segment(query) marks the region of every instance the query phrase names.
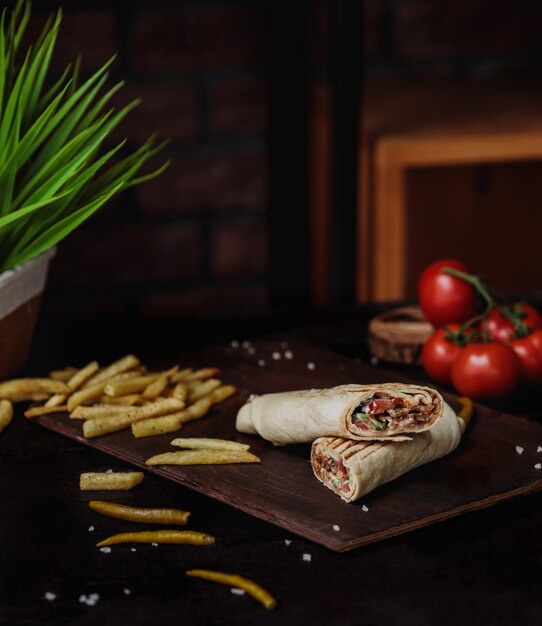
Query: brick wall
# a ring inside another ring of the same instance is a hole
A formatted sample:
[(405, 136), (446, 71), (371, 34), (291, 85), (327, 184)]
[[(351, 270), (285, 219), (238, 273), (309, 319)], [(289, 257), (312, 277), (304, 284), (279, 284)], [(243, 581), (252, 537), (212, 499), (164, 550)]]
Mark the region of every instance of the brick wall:
[[(59, 71), (80, 52), (85, 73), (94, 70), (115, 51), (119, 52), (113, 76), (128, 81), (117, 101), (118, 105), (140, 96), (144, 102), (126, 119), (117, 137), (127, 135), (134, 146), (154, 131), (172, 141), (163, 155), (171, 160), (171, 167), (158, 179), (126, 193), (63, 242), (54, 265), (45, 306), (52, 313), (86, 315), (144, 315), (153, 316), (258, 310), (267, 307), (269, 190), (266, 131), (269, 113), (264, 72), (264, 2), (207, 2), (164, 0), (105, 1), (67, 0), (53, 69)], [(363, 47), (368, 75), (407, 73), (466, 75), (538, 68), (542, 60), (542, 6), (535, 0), (449, 0), (366, 0)], [(327, 2), (314, 2), (308, 48), (315, 68), (325, 69), (329, 47)], [(35, 0), (30, 31), (36, 33), (56, 2)]]

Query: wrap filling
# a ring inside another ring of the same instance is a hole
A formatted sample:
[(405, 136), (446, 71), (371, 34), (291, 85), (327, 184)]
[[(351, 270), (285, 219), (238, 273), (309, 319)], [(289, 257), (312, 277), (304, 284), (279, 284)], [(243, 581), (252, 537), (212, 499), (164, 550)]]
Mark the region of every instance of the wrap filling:
[(435, 397), (431, 403), (424, 403), (419, 399), (397, 396), (384, 392), (376, 392), (353, 410), (351, 417), (351, 425), (361, 433), (380, 432), (386, 431), (391, 432), (407, 429), (413, 426), (422, 426), (431, 420), (434, 412), (438, 407), (439, 400)]
[(350, 493), (351, 489), (349, 471), (340, 458), (335, 458), (330, 455), (322, 448), (316, 448), (315, 452), (312, 459), (314, 471), (320, 478), (323, 482), (331, 486), (335, 490), (346, 494)]

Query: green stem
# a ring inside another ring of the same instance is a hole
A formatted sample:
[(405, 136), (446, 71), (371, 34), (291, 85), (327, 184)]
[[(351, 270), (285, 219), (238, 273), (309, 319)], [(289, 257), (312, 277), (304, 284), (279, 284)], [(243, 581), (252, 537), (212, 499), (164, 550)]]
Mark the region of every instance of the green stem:
[(494, 306), (494, 300), (488, 292), (480, 278), (475, 275), (471, 275), (449, 267), (444, 267), (441, 272), (457, 277), (474, 286), (477, 292), (486, 302), (486, 310), (484, 315), (488, 313)]

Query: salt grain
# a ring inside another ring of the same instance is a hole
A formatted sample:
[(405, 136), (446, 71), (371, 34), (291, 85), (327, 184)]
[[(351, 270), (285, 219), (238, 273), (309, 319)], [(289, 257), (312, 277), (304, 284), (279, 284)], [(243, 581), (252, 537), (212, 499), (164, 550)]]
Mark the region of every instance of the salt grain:
[(371, 365), (375, 366), (378, 365), (379, 361), (377, 357), (372, 357), (370, 360)]
[(230, 343), (231, 347), (234, 348), (238, 348), (240, 344), (239, 345), (239, 341), (235, 340), (232, 340)]
[(340, 526), (336, 524), (333, 525), (333, 530), (337, 532), (340, 531)]
[(517, 454), (519, 455), (523, 454), (524, 450), (524, 448), (520, 446), (516, 446), (515, 449)]
[(287, 545), (285, 546), (289, 546), (292, 542), (292, 540), (286, 539), (285, 538), (284, 543)]
[(136, 552), (137, 551), (136, 548), (132, 547), (131, 550), (131, 552)]
[(534, 465), (534, 468), (538, 470), (541, 470), (542, 468), (542, 463), (538, 463)]
[(127, 588), (126, 587), (123, 591), (124, 595), (128, 596), (129, 595), (131, 594), (131, 590)]
[(305, 553), (302, 556), (303, 561), (305, 562), (309, 562), (313, 559), (312, 558), (311, 554)]
[(294, 355), (292, 351), (290, 350), (286, 350), (284, 354), (284, 357), (288, 360), (289, 360), (293, 359)]
[(105, 473), (109, 474), (114, 472), (113, 471), (110, 467), (109, 469), (107, 469)]
[(159, 544), (155, 542), (154, 542), (150, 544), (154, 547), (158, 547)]
[(99, 594), (97, 593), (92, 593), (87, 596), (86, 594), (81, 594), (79, 597), (79, 602), (86, 605), (87, 606), (93, 606), (97, 603), (100, 598)]
[(49, 591), (44, 594), (44, 599), (48, 601), (53, 601), (55, 600), (57, 596), (55, 593)]
[(111, 553), (111, 547), (105, 546), (107, 547), (101, 547), (99, 551), (105, 554)]
[(537, 449), (537, 453), (542, 453), (542, 446), (538, 446)]
[(95, 528), (92, 524), (90, 527), (89, 525), (88, 532), (92, 532), (96, 529)]
[(241, 596), (245, 595), (245, 590), (238, 588), (231, 588), (231, 593), (235, 595)]
[(258, 364), (260, 367), (264, 367), (266, 364), (265, 360), (261, 359), (259, 361), (258, 359)]
[(281, 358), (281, 354), (278, 352), (276, 351), (272, 353), (272, 359), (276, 360), (280, 360)]
[(368, 512), (369, 510), (369, 508), (365, 505), (362, 506), (362, 511), (364, 512)]
[(307, 362), (307, 368), (310, 370), (314, 370), (316, 366), (315, 365), (313, 362), (309, 362), (308, 364)]

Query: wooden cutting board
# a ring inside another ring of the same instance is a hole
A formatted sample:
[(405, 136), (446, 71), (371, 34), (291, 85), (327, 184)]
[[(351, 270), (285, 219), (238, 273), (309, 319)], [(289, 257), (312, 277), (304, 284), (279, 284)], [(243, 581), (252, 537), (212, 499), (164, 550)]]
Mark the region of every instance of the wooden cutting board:
[[(327, 387), (347, 383), (389, 382), (387, 372), (306, 343), (259, 342), (243, 347), (224, 346), (200, 352), (194, 362), (181, 358), (182, 365), (221, 365), (223, 382), (236, 384), (239, 394), (215, 407), (206, 418), (185, 425), (179, 436), (231, 438), (251, 444), (251, 450), (261, 458), (261, 464), (176, 467), (146, 467), (145, 460), (154, 454), (175, 449), (168, 444), (176, 433), (135, 440), (128, 430), (88, 440), (82, 437), (80, 420), (71, 420), (64, 414), (54, 414), (35, 419), (39, 424), (132, 464), (191, 488), (336, 551), (345, 551), (418, 528), (542, 488), (542, 472), (534, 467), (542, 458), (536, 447), (542, 445), (542, 426), (538, 423), (478, 406), (475, 417), (458, 449), (449, 456), (417, 469), (382, 487), (354, 503), (344, 503), (313, 476), (309, 460), (310, 444), (275, 447), (255, 436), (240, 435), (235, 429), (235, 417), (238, 409), (250, 394), (309, 388)], [(457, 407), (453, 395), (445, 398)], [(515, 446), (521, 446), (525, 451), (519, 455)]]

